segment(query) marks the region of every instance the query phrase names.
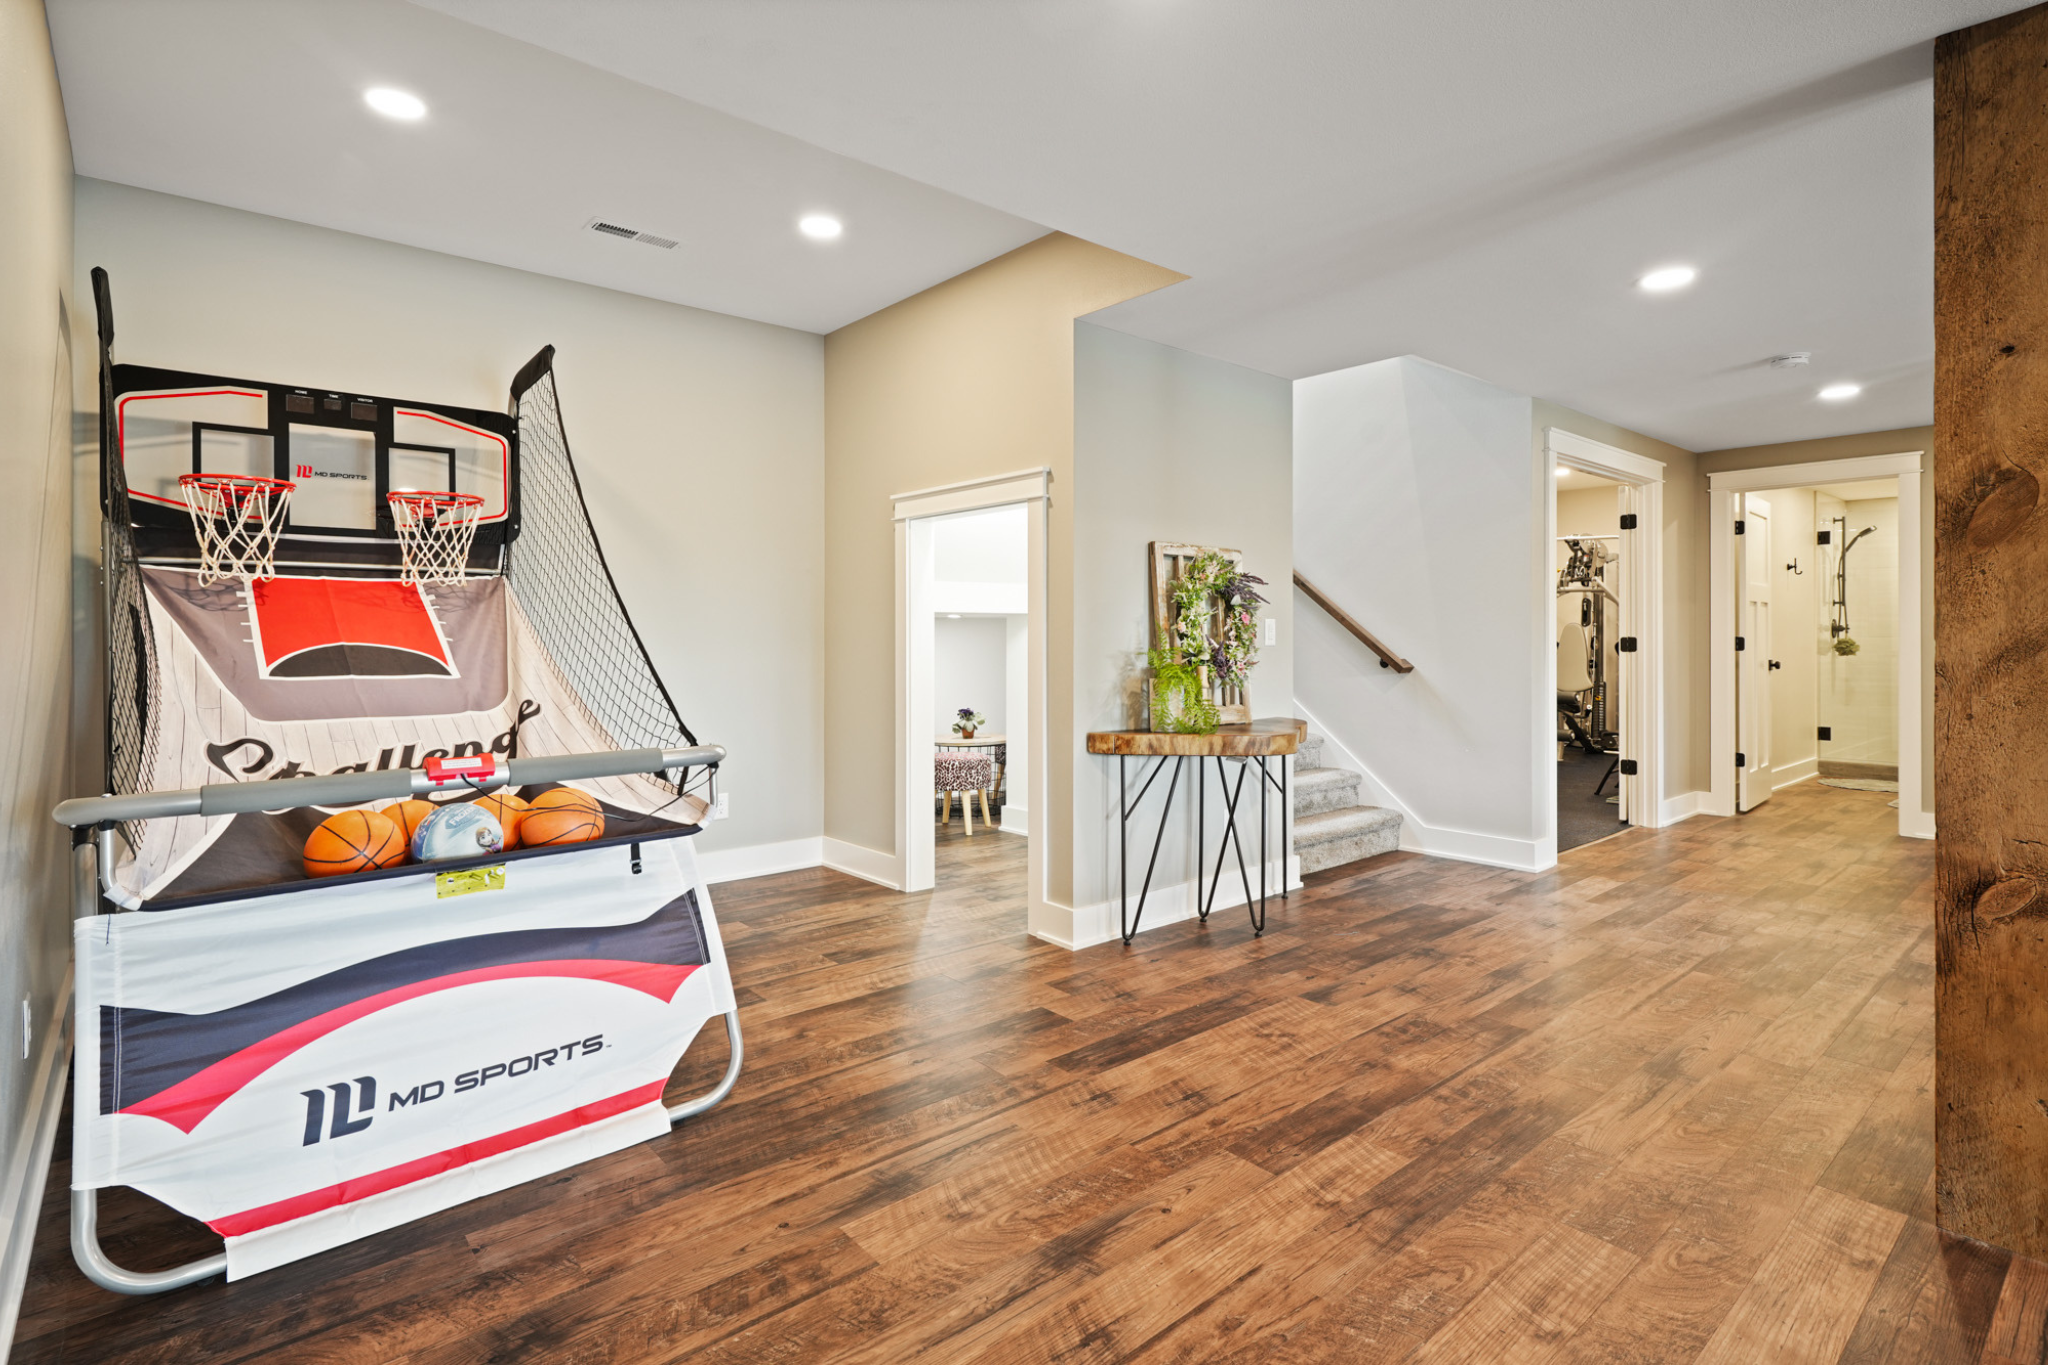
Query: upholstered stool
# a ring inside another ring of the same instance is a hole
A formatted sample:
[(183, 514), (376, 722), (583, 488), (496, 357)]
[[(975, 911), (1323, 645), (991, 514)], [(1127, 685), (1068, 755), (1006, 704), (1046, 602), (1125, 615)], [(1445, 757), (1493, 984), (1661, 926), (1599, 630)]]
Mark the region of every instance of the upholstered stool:
[(952, 798), (958, 792), (962, 797), (963, 818), (968, 838), (973, 836), (972, 797), (977, 792), (981, 793), (983, 822), (989, 823), (987, 790), (994, 780), (994, 762), (985, 754), (939, 749), (935, 754), (935, 794), (943, 798), (941, 825), (949, 823)]

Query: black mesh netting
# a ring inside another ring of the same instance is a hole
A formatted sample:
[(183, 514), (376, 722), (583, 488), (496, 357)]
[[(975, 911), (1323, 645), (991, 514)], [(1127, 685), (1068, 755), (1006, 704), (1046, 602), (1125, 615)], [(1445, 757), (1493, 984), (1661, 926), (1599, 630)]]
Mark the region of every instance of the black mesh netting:
[(514, 395), (520, 442), (518, 487), (519, 533), (507, 551), (506, 574), (513, 593), (565, 684), (582, 700), (618, 748), (670, 748), (696, 743), (654, 670), (611, 577), (584, 502), (566, 438), (548, 351), (515, 380)]
[[(160, 695), (155, 648), (130, 519), (127, 488), (121, 460), (102, 458), (105, 510), (102, 551), (106, 601), (108, 707), (106, 717), (108, 756), (107, 791), (129, 795), (146, 790), (147, 775), (154, 770)], [(102, 414), (113, 412), (109, 366), (102, 364)], [(122, 825), (122, 834), (132, 848), (139, 843), (144, 822), (134, 821)], [(103, 436), (103, 449), (112, 449), (112, 443)]]

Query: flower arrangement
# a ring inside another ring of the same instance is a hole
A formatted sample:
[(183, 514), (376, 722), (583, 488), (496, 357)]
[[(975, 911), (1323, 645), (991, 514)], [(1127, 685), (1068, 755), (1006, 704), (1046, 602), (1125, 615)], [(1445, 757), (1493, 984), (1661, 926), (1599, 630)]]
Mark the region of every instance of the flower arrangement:
[(985, 723), (986, 717), (969, 707), (963, 707), (958, 710), (956, 720), (951, 727), (953, 732), (964, 738), (973, 738), (980, 725)]
[[(1243, 690), (1258, 659), (1258, 607), (1267, 600), (1255, 590), (1266, 581), (1243, 571), (1226, 555), (1213, 550), (1187, 562), (1171, 590), (1171, 619), (1150, 659), (1154, 671), (1153, 724), (1156, 729), (1205, 734), (1217, 728), (1218, 707), (1206, 694), (1204, 670), (1219, 688)], [(1218, 625), (1215, 638), (1211, 638), (1212, 615)]]

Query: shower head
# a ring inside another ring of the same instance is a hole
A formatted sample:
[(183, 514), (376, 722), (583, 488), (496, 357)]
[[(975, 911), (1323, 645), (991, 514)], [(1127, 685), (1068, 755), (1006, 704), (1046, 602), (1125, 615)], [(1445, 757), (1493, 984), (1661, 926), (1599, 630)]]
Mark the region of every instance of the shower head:
[(1874, 532), (1876, 526), (1868, 526), (1858, 531), (1843, 547), (1843, 555), (1864, 537)]

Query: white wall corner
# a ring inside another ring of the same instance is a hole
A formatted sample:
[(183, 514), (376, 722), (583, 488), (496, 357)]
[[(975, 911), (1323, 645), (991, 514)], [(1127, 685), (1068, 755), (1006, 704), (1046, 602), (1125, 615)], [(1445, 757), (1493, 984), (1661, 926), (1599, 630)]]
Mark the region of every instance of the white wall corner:
[[(1121, 940), (1118, 900), (1112, 899), (1079, 908), (1046, 904), (1042, 914), (1034, 907), (1029, 932), (1035, 937), (1064, 948), (1076, 950)], [(1146, 898), (1138, 934), (1197, 918), (1194, 885), (1191, 881), (1169, 886), (1154, 886)], [(1211, 924), (1244, 928), (1247, 921), (1240, 915), (1218, 920), (1227, 911), (1241, 911), (1246, 903), (1242, 883), (1232, 875), (1216, 890), (1210, 913)], [(1269, 862), (1268, 929), (1284, 928), (1286, 902), (1280, 898), (1281, 862)], [(1298, 891), (1302, 884), (1299, 858), (1289, 853), (1286, 860), (1287, 891)], [(1257, 862), (1246, 865), (1256, 899), (1259, 869)], [(1130, 905), (1135, 909), (1138, 891), (1133, 886)]]
[(717, 884), (819, 866), (824, 861), (823, 838), (816, 836), (806, 838), (721, 850), (698, 852), (697, 862), (705, 884)]
[(999, 819), (1002, 832), (1028, 837), (1028, 808), (1014, 803), (1007, 802), (1002, 805)]
[(53, 1018), (45, 1028), (43, 1043), (29, 1088), (22, 1127), (9, 1144), (12, 1156), (0, 1185), (0, 1218), (4, 1218), (5, 1239), (0, 1244), (0, 1362), (4, 1360), (15, 1333), (44, 1191), (55, 1143), (72, 1048), (72, 976), (69, 970), (55, 1000)]
[(893, 890), (903, 889), (901, 860), (895, 855), (829, 837), (823, 837), (821, 859), (822, 865)]
[(1662, 825), (1667, 827), (1702, 813), (1709, 813), (1711, 804), (1711, 792), (1692, 791), (1665, 798), (1661, 801), (1660, 814)]
[(1774, 791), (1814, 778), (1818, 775), (1818, 757), (1811, 757), (1773, 768), (1772, 785)]

